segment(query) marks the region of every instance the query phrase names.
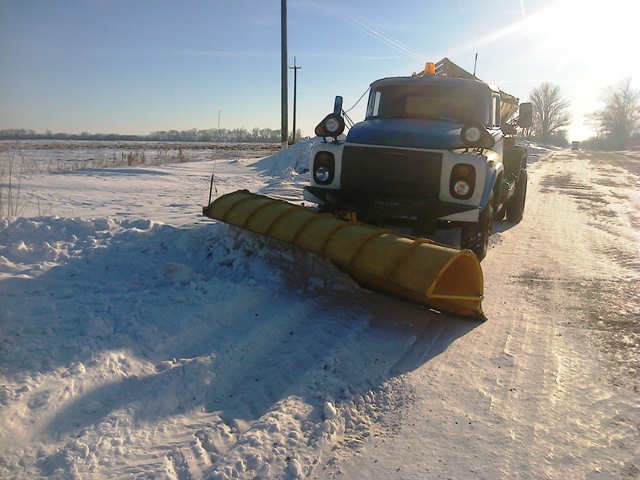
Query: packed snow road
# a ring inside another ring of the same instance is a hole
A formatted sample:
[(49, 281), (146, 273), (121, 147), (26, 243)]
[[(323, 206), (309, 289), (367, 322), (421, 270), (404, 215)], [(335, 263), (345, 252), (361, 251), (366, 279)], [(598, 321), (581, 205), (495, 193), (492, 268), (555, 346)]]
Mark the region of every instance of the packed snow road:
[(366, 446), (363, 454), (346, 461), (342, 469), (348, 476), (362, 471), (362, 478), (517, 478), (638, 478), (640, 463), (639, 407), (640, 343), (640, 159), (584, 152), (556, 152), (530, 167), (530, 186), (525, 220), (517, 226), (502, 224), (492, 238), (493, 247), (483, 263), (486, 285), (485, 312), (489, 320), (455, 341), (443, 353), (413, 370), (407, 377), (417, 396), (403, 421), (398, 440), (381, 438)]
[(484, 265), (486, 299), (483, 305), (488, 321), (481, 323), (452, 317), (361, 289), (325, 260), (199, 217), (197, 212), (206, 201), (212, 169), (215, 195), (243, 188), (295, 201), (306, 176), (300, 166), (309, 147), (304, 145), (260, 161), (203, 162), (171, 166), (100, 170), (22, 178), (22, 188), (38, 196), (35, 205), (61, 216), (0, 218), (0, 478), (136, 478), (159, 479), (236, 478), (524, 478), (634, 478), (639, 475), (640, 275), (640, 159), (628, 156), (562, 151), (532, 157), (525, 219), (517, 226), (498, 221)]

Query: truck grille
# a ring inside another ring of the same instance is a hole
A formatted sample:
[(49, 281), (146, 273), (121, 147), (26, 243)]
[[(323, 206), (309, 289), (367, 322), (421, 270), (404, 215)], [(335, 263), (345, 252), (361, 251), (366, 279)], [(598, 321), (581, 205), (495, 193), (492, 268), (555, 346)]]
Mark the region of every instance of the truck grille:
[(345, 146), (342, 159), (341, 187), (343, 191), (352, 193), (371, 194), (375, 196), (406, 198), (438, 198), (439, 194), (442, 159), (442, 154), (434, 152), (411, 151), (391, 148), (380, 148)]

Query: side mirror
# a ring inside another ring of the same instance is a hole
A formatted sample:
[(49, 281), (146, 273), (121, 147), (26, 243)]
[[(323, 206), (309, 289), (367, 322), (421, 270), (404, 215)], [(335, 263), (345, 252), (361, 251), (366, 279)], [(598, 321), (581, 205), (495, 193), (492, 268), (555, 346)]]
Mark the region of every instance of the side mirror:
[(336, 96), (335, 99), (334, 104), (334, 108), (333, 113), (336, 115), (340, 115), (341, 117), (342, 113), (343, 97), (341, 96)]
[(533, 111), (532, 104), (527, 102), (520, 104), (519, 109), (518, 126), (525, 128), (530, 128), (533, 123)]

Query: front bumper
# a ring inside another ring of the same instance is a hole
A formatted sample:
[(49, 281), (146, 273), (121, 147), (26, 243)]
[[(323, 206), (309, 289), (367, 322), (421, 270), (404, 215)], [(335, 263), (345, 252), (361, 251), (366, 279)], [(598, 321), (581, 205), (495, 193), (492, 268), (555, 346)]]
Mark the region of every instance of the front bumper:
[(473, 222), (478, 221), (480, 209), (477, 207), (441, 201), (437, 199), (425, 198), (384, 198), (360, 194), (351, 194), (338, 190), (307, 186), (304, 190), (303, 196), (305, 200), (318, 204), (330, 210), (354, 212), (358, 218), (366, 222), (380, 221), (392, 225), (413, 226), (426, 231), (435, 229), (438, 221), (458, 221)]

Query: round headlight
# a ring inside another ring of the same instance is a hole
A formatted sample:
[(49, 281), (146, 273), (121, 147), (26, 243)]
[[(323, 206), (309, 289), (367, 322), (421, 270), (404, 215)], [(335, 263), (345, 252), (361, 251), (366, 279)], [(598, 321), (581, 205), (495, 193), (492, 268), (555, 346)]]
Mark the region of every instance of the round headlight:
[(485, 126), (477, 122), (471, 122), (462, 127), (461, 134), (461, 142), (468, 148), (492, 149), (495, 144), (495, 140), (493, 137), (485, 127)]
[(325, 122), (324, 126), (327, 132), (332, 133), (332, 134), (338, 132), (341, 126), (339, 120), (335, 117), (329, 117)]
[(463, 131), (465, 138), (466, 141), (470, 143), (478, 143), (481, 138), (481, 131), (478, 127), (474, 126), (468, 128)]
[(325, 166), (321, 166), (316, 169), (315, 174), (316, 179), (321, 182), (325, 182), (329, 181), (331, 175), (329, 169)]
[(324, 118), (320, 124), (318, 124), (315, 130), (316, 135), (324, 137), (332, 137), (336, 139), (342, 134), (345, 128), (344, 119), (340, 115), (335, 113), (331, 113)]
[(460, 180), (454, 184), (453, 189), (455, 193), (456, 194), (461, 197), (463, 197), (467, 196), (470, 191), (470, 186), (466, 181)]

